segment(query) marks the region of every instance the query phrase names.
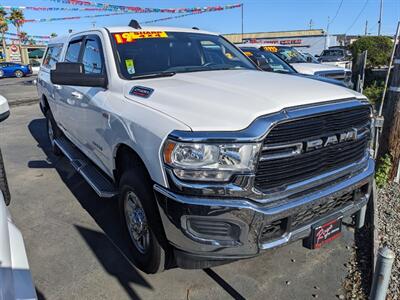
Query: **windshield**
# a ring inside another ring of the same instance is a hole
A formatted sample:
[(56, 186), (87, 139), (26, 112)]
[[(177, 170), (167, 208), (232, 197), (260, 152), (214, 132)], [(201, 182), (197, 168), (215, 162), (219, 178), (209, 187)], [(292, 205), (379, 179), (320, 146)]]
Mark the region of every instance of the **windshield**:
[(325, 50), (322, 52), (322, 56), (344, 56), (344, 51), (340, 49), (336, 49), (334, 50)]
[(307, 59), (299, 52), (294, 48), (290, 47), (272, 46), (264, 46), (263, 45), (262, 50), (274, 53), (275, 54), (282, 59), (289, 63), (307, 63)]
[(284, 61), (274, 54), (270, 52), (268, 52), (262, 51), (256, 48), (250, 48), (242, 47), (241, 49), (248, 57), (263, 58), (265, 59), (265, 64), (260, 65), (260, 68), (267, 71), (270, 71), (282, 73), (295, 73), (295, 71)]
[(113, 33), (112, 38), (117, 51), (117, 62), (122, 76), (127, 79), (134, 79), (136, 76), (192, 72), (222, 70), (257, 69), (239, 50), (220, 36), (194, 33), (176, 32), (150, 32), (135, 32)]

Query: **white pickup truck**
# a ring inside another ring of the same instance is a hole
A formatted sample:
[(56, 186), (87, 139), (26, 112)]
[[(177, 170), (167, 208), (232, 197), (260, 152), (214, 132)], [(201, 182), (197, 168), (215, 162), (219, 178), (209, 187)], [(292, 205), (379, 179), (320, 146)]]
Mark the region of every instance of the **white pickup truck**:
[(56, 155), (62, 152), (93, 189), (102, 197), (118, 196), (121, 218), (132, 247), (132, 254), (138, 267), (149, 273), (161, 271), (171, 260), (183, 268), (202, 268), (258, 255), (269, 249), (302, 239), (309, 248), (317, 248), (340, 235), (342, 218), (354, 215), (362, 216), (369, 197), (375, 164), (369, 153), (371, 134), (371, 107), (364, 96), (345, 88), (305, 78), (261, 71), (244, 53), (219, 35), (201, 30), (163, 27), (142, 28), (134, 21), (128, 26), (90, 29), (50, 41), (37, 79), (41, 108), (47, 119), (49, 140)]

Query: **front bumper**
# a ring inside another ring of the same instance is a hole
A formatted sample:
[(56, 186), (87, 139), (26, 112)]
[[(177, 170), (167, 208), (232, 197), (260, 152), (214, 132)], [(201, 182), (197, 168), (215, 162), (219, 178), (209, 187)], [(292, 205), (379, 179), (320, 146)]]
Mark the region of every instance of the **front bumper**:
[[(358, 174), (330, 186), (320, 188), (309, 193), (305, 196), (294, 198), (289, 202), (270, 205), (264, 204), (245, 198), (232, 198), (196, 196), (190, 196), (173, 192), (156, 184), (154, 189), (167, 239), (177, 251), (187, 254), (192, 258), (215, 260), (233, 260), (255, 256), (264, 250), (274, 248), (310, 236), (312, 224), (333, 218), (351, 216), (367, 204), (372, 184), (375, 164), (373, 160), (369, 159), (365, 169)], [(295, 227), (291, 226), (295, 216), (303, 216), (317, 208), (323, 207), (327, 203), (335, 203), (337, 199), (348, 194), (352, 195), (352, 200), (339, 207), (335, 207), (318, 214), (316, 218), (305, 217), (304, 222), (297, 222)], [(277, 224), (280, 229), (270, 234), (265, 235), (265, 229), (269, 230), (271, 224)]]

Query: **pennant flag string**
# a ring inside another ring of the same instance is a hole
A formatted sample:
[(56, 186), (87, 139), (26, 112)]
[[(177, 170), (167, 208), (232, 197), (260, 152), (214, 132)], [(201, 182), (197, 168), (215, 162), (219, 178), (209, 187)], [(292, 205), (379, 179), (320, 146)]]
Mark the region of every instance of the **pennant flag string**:
[(79, 8), (73, 7), (42, 7), (22, 6), (4, 6), (0, 5), (0, 9), (9, 10), (22, 10), (43, 11), (113, 11), (115, 10), (109, 9), (90, 7), (85, 7), (81, 8), (80, 6)]
[[(117, 12), (105, 14), (92, 15), (78, 16), (63, 17), (55, 18), (50, 18), (30, 19), (20, 20), (20, 23), (35, 23), (59, 21), (68, 20), (75, 20), (91, 18), (106, 17), (118, 15), (128, 14), (132, 14), (132, 11), (120, 11), (122, 12)], [(146, 22), (153, 23), (161, 21), (169, 20), (202, 13), (214, 12), (232, 9), (239, 8), (243, 5), (241, 4), (236, 4), (234, 5), (227, 5), (218, 9), (211, 10), (206, 8), (196, 11), (192, 11), (186, 14), (175, 16), (159, 19), (148, 21)], [(8, 20), (7, 22), (12, 22)], [(65, 0), (58, 0), (63, 1)]]
[[(27, 37), (41, 39), (49, 39), (52, 37), (45, 35), (47, 36), (33, 35), (27, 35)], [(15, 33), (5, 32), (4, 35), (9, 36), (19, 37), (17, 36), (19, 35)]]
[(188, 8), (146, 8), (134, 6), (124, 6), (105, 3), (99, 3), (90, 1), (70, 0), (46, 0), (49, 1), (64, 4), (83, 6), (88, 6), (93, 7), (99, 9), (119, 11), (130, 11), (136, 13), (187, 13), (205, 11), (218, 11), (226, 9), (241, 7), (243, 4), (226, 5), (222, 6), (211, 6)]

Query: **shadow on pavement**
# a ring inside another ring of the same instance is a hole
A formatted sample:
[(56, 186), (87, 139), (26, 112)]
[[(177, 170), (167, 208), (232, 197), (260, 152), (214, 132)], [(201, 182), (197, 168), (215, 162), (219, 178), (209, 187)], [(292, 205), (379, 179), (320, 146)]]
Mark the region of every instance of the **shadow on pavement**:
[(28, 168), (55, 168), (60, 177), (84, 209), (87, 211), (104, 233), (93, 231), (82, 227), (76, 226), (77, 229), (98, 259), (104, 268), (110, 275), (115, 276), (128, 293), (131, 298), (138, 298), (135, 292), (130, 287), (128, 283), (131, 282), (151, 289), (152, 287), (135, 268), (130, 253), (128, 240), (124, 238), (124, 234), (120, 225), (117, 201), (114, 201), (100, 198), (73, 168), (63, 156), (59, 157), (55, 156), (51, 151), (46, 131), (46, 122), (44, 118), (32, 120), (28, 126), (30, 132), (37, 142), (37, 146), (43, 150), (47, 157), (47, 160), (40, 161), (36, 160), (28, 162)]
[(241, 300), (245, 300), (246, 298), (244, 297), (237, 291), (228, 283), (221, 277), (211, 269), (208, 268), (203, 270), (205, 273), (219, 285), (234, 299)]
[(130, 299), (139, 299), (139, 297), (129, 284), (132, 283), (139, 284), (146, 287), (151, 288), (151, 287), (137, 272), (133, 271), (133, 267), (128, 267), (122, 253), (119, 252), (109, 240), (109, 239), (105, 234), (90, 229), (75, 225), (75, 227), (101, 263), (104, 269), (111, 275), (115, 277), (128, 294)]
[[(128, 283), (135, 283), (146, 287), (152, 290), (152, 287), (139, 273), (133, 265), (133, 260), (130, 254), (129, 248), (130, 246), (125, 238), (119, 222), (119, 216), (118, 212), (117, 201), (103, 199), (99, 197), (73, 168), (65, 158), (61, 157), (56, 157), (51, 151), (46, 131), (46, 123), (45, 119), (35, 119), (27, 126), (40, 147), (47, 156), (47, 161), (34, 160), (28, 162), (28, 168), (55, 168), (63, 181), (83, 207), (87, 211), (104, 233), (98, 232), (76, 225), (75, 226), (78, 231), (104, 268), (108, 273), (116, 278), (130, 296), (129, 298), (138, 299), (138, 296)], [(220, 276), (211, 269), (204, 269), (204, 272), (231, 296), (235, 299), (246, 299)]]
[(46, 298), (42, 292), (36, 287), (35, 289), (37, 297), (38, 300), (46, 300)]

